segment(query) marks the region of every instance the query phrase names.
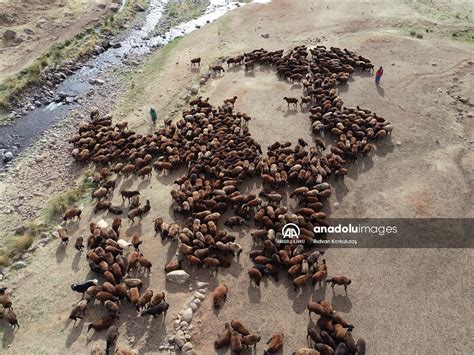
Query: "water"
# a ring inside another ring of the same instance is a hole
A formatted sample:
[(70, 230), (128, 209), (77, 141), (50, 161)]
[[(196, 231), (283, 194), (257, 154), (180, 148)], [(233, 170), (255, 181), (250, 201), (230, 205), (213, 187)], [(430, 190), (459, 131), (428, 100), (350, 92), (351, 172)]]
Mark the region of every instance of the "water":
[[(123, 59), (129, 57), (144, 56), (165, 45), (175, 38), (189, 33), (206, 24), (215, 20), (227, 12), (244, 5), (237, 2), (222, 0), (212, 0), (202, 16), (179, 25), (162, 34), (156, 34), (155, 29), (163, 15), (164, 9), (169, 0), (151, 0), (142, 24), (139, 28), (130, 28), (121, 42), (121, 48), (112, 48), (90, 60), (79, 70), (64, 80), (55, 90), (55, 94), (62, 92), (70, 96), (82, 95), (92, 88), (89, 80), (99, 77), (101, 73), (110, 68), (121, 65)], [(6, 125), (0, 126), (0, 150), (12, 151), (15, 156), (22, 152), (37, 141), (40, 135), (67, 116), (69, 112), (75, 108), (76, 104), (60, 104), (52, 103), (52, 104), (34, 109), (27, 114)], [(267, 3), (271, 0), (255, 0), (254, 3)], [(5, 168), (4, 162), (0, 159), (0, 171)]]

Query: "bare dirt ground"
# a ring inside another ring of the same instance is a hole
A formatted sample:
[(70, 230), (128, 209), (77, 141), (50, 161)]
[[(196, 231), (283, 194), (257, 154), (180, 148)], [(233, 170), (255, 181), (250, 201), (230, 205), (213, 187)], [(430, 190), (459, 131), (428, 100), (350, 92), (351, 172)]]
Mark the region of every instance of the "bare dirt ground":
[[(393, 123), (393, 135), (380, 143), (373, 155), (351, 166), (349, 176), (342, 182), (332, 182), (335, 192), (329, 202), (333, 217), (473, 217), (472, 175), (473, 171), (473, 46), (435, 33), (425, 34), (423, 40), (410, 37), (400, 24), (435, 23), (439, 21), (405, 4), (365, 3), (361, 7), (342, 2), (280, 1), (266, 5), (252, 5), (235, 11), (177, 42), (170, 51), (157, 53), (143, 70), (132, 79), (135, 85), (119, 105), (118, 120), (128, 119), (131, 127), (143, 132), (150, 131), (147, 113), (150, 106), (158, 107), (160, 116), (170, 115), (199, 75), (189, 69), (188, 59), (199, 56), (203, 58), (202, 72), (219, 57), (263, 47), (270, 50), (291, 48), (299, 44), (316, 45), (319, 38), (325, 45), (351, 49), (385, 67), (381, 90), (375, 88), (372, 76), (356, 75), (346, 88), (338, 89), (346, 104), (368, 107)], [(207, 297), (193, 321), (195, 329), (192, 341), (198, 354), (214, 353), (212, 345), (224, 322), (239, 318), (266, 341), (273, 331), (285, 332), (284, 355), (306, 345), (305, 334), (309, 318), (305, 309), (307, 301), (325, 297), (355, 325), (354, 336), (366, 338), (369, 354), (470, 354), (474, 352), (472, 311), (474, 296), (472, 278), (473, 250), (401, 249), (332, 249), (327, 252), (329, 274), (347, 274), (353, 281), (346, 295), (341, 289), (308, 289), (295, 294), (286, 279), (278, 283), (268, 279), (258, 290), (250, 286), (246, 270), (251, 264), (248, 254), (251, 244), (248, 229), (239, 230), (239, 241), (245, 247), (238, 263), (220, 272), (216, 279), (205, 271), (191, 270), (191, 286), (196, 279), (212, 283), (210, 289), (222, 281), (230, 287), (228, 301), (219, 313), (213, 313), (211, 299)], [(8, 354), (43, 353), (87, 353), (97, 344), (104, 346), (104, 334), (86, 334), (87, 323), (100, 318), (100, 306), (94, 306), (84, 321), (73, 327), (66, 319), (78, 296), (70, 291), (70, 284), (90, 277), (87, 262), (70, 245), (65, 251), (56, 240), (35, 253), (28, 267), (9, 276), (8, 285), (14, 289), (13, 300), (22, 328), (14, 331), (0, 323), (3, 351)], [(134, 310), (128, 309), (121, 314), (119, 346), (128, 346), (142, 353), (157, 353), (167, 331), (172, 329), (173, 317), (197, 288), (165, 284), (163, 268), (177, 246), (154, 237), (152, 219), (159, 215), (171, 221), (169, 192), (178, 173), (161, 178), (154, 174), (150, 182), (137, 179), (120, 180), (113, 202), (119, 204), (118, 190), (139, 187), (143, 196), (151, 200), (152, 212), (139, 224), (124, 227), (128, 236), (140, 231), (145, 243), (144, 253), (153, 261), (153, 272), (147, 281), (153, 290), (165, 290), (170, 307), (166, 321), (137, 318)], [(251, 115), (250, 132), (263, 146), (282, 140), (310, 139), (308, 113), (288, 113), (282, 96), (301, 96), (301, 89), (278, 80), (274, 72), (256, 69), (254, 75), (246, 76), (243, 71), (228, 70), (221, 78), (211, 80), (199, 93), (217, 105), (225, 98), (238, 96), (236, 108)], [(67, 226), (72, 236), (85, 235), (90, 218), (111, 220), (111, 216), (93, 216), (87, 203), (81, 223)], [(472, 100), (462, 104), (457, 95)], [(262, 341), (257, 348), (257, 354), (264, 349)], [(268, 40), (261, 33), (270, 33)]]
[(0, 45), (0, 79), (16, 72), (27, 66), (32, 61), (54, 44), (71, 37), (87, 28), (97, 23), (102, 16), (110, 12), (110, 5), (114, 3), (110, 1), (70, 0), (0, 0), (0, 32), (3, 36), (4, 31), (8, 29), (15, 31), (22, 42), (16, 43), (2, 41)]

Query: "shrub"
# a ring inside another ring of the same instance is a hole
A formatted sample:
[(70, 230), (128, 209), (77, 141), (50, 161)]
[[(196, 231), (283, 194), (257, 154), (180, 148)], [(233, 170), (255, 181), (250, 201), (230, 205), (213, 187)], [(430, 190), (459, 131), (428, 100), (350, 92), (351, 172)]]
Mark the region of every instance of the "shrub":
[(14, 245), (16, 250), (21, 252), (26, 250), (31, 246), (33, 242), (33, 238), (31, 236), (27, 235), (24, 235), (19, 237), (14, 241)]

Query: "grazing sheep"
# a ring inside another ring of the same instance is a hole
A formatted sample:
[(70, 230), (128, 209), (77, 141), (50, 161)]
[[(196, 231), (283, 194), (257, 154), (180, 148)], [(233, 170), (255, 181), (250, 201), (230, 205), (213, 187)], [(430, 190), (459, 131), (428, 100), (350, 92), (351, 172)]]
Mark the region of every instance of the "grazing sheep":
[(93, 280), (88, 280), (80, 284), (72, 284), (71, 287), (72, 290), (79, 293), (84, 294), (88, 289), (90, 287), (98, 285), (98, 280), (96, 279), (91, 279)]
[(118, 327), (114, 325), (113, 325), (107, 330), (106, 337), (106, 350), (105, 348), (106, 355), (108, 355), (111, 348), (115, 346), (117, 339), (119, 335)]
[(165, 302), (162, 302), (157, 305), (149, 308), (142, 312), (141, 315), (141, 316), (150, 315), (154, 317), (155, 318), (162, 313), (164, 313), (165, 316), (169, 308), (169, 304)]
[(153, 296), (153, 291), (148, 289), (141, 295), (136, 305), (135, 304), (137, 311), (140, 311), (146, 304), (150, 302)]
[(66, 222), (71, 219), (76, 218), (79, 220), (81, 219), (81, 213), (82, 213), (81, 209), (77, 208), (74, 207), (69, 209), (64, 213), (63, 220)]
[(18, 323), (17, 317), (13, 310), (10, 308), (8, 308), (4, 310), (4, 316), (7, 320), (8, 322), (13, 328), (18, 327), (18, 328), (20, 327)]
[(88, 303), (88, 301), (86, 300), (82, 300), (74, 307), (69, 316), (69, 319), (74, 320), (75, 323), (77, 320), (78, 319), (83, 319), (83, 318), (85, 315), (86, 307)]
[(271, 337), (267, 343), (267, 348), (268, 349), (264, 350), (264, 355), (267, 355), (272, 353), (276, 353), (282, 349), (283, 345), (284, 336), (283, 333), (273, 333)]
[(130, 200), (130, 198), (136, 195), (140, 195), (140, 192), (136, 190), (123, 190), (120, 192), (123, 202), (126, 199)]
[(234, 96), (234, 97), (229, 99), (225, 99), (223, 100), (224, 104), (231, 104), (233, 108), (236, 100), (237, 100), (238, 97), (236, 96)]
[(88, 325), (87, 332), (89, 332), (92, 328), (96, 331), (100, 331), (108, 329), (113, 323), (115, 319), (115, 316), (109, 315), (107, 315), (97, 321), (93, 322)]
[(251, 279), (252, 280), (254, 281), (256, 286), (259, 287), (262, 279), (262, 275), (258, 269), (254, 267), (253, 267), (248, 270), (248, 273)]
[(290, 104), (294, 106), (295, 110), (297, 108), (298, 100), (297, 98), (287, 97), (282, 98), (287, 102), (288, 109), (290, 106)]
[(61, 228), (57, 230), (58, 235), (61, 240), (62, 243), (67, 246), (69, 239), (67, 235), (67, 229), (63, 228)]
[(79, 251), (80, 252), (82, 252), (84, 248), (83, 239), (84, 238), (80, 236), (76, 238), (75, 243), (75, 249)]
[(243, 350), (242, 337), (237, 331), (232, 331), (231, 336), (230, 345), (231, 351), (238, 354)]
[(351, 284), (351, 279), (348, 278), (344, 276), (336, 276), (326, 280), (326, 283), (331, 283), (332, 288), (334, 288), (335, 285), (343, 285), (345, 290), (347, 290), (347, 286)]
[(232, 332), (230, 326), (228, 322), (225, 323), (225, 328), (222, 334), (218, 336), (217, 340), (214, 343), (214, 347), (215, 349), (219, 349), (230, 345)]
[(231, 327), (232, 327), (234, 331), (236, 331), (242, 335), (244, 336), (249, 335), (250, 335), (250, 333), (243, 323), (241, 321), (237, 320), (232, 320), (231, 323)]
[(261, 339), (261, 337), (256, 335), (245, 335), (247, 336), (243, 336), (241, 340), (242, 344), (248, 348), (250, 346), (254, 346), (255, 349), (257, 344)]
[(196, 57), (198, 58), (194, 58), (190, 60), (191, 64), (191, 67), (195, 66), (199, 66), (200, 68), (201, 58), (202, 57)]
[(213, 307), (217, 310), (220, 306), (220, 304), (226, 301), (228, 292), (228, 286), (224, 284), (222, 284), (215, 288), (213, 294)]
[(7, 288), (6, 287), (2, 287), (1, 289), (0, 287), (0, 303), (5, 309), (8, 308), (12, 308), (12, 303), (9, 298), (9, 297), (6, 293)]

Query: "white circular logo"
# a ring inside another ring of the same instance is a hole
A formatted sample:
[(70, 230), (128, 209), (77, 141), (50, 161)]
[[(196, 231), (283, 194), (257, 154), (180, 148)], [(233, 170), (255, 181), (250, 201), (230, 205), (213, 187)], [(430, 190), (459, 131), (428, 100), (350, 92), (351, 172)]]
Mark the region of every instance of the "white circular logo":
[(292, 223), (287, 223), (282, 229), (282, 235), (284, 239), (295, 239), (299, 238), (300, 233), (300, 229), (299, 228), (296, 224)]

